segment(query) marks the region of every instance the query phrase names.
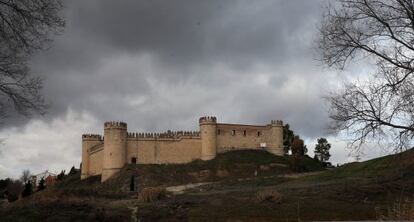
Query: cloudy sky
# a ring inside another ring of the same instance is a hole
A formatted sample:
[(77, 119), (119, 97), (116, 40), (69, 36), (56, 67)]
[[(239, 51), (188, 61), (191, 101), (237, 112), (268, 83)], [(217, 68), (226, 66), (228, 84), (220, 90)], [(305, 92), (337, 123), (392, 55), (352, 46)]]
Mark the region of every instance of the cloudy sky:
[[(157, 132), (169, 129), (186, 130), (198, 130), (198, 117), (205, 115), (216, 115), (219, 121), (250, 124), (266, 124), (272, 119), (281, 119), (290, 124), (295, 132), (305, 139), (311, 154), (317, 137), (326, 137), (333, 144), (331, 160), (336, 164), (354, 160), (349, 155), (342, 137), (328, 135), (328, 107), (322, 97), (353, 76), (351, 71), (340, 72), (326, 68), (316, 59), (315, 42), (318, 37), (317, 28), (321, 18), (324, 1), (274, 0), (249, 1), (245, 0), (213, 0), (205, 1), (183, 0), (163, 1), (159, 0), (117, 1), (78, 0), (65, 2), (64, 14), (67, 25), (63, 34), (54, 37), (54, 41), (48, 50), (37, 53), (30, 61), (31, 72), (44, 78), (44, 95), (51, 107), (45, 116), (22, 117), (5, 120), (0, 131), (0, 138), (4, 139), (0, 147), (0, 178), (8, 176), (17, 177), (23, 169), (29, 169), (35, 173), (47, 169), (55, 172), (79, 165), (81, 158), (81, 133), (103, 133), (103, 122), (109, 120), (121, 120), (127, 122), (129, 131), (142, 131)], [(363, 159), (383, 155), (385, 151), (364, 154)]]

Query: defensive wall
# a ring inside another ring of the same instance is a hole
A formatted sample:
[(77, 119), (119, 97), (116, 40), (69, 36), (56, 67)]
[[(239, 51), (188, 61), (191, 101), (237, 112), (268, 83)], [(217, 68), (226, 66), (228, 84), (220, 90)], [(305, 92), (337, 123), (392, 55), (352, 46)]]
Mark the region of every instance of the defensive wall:
[(119, 171), (126, 164), (174, 164), (187, 163), (197, 159), (208, 160), (215, 158), (216, 154), (233, 150), (250, 149), (263, 149), (275, 155), (283, 155), (283, 122), (278, 120), (272, 120), (268, 125), (248, 125), (221, 123), (217, 123), (216, 117), (201, 117), (199, 120), (200, 131), (169, 131), (162, 133), (131, 133), (127, 131), (127, 124), (123, 122), (106, 122), (104, 125), (104, 136), (93, 134), (82, 134), (82, 157), (81, 180), (93, 175), (102, 175), (101, 180), (103, 182)]

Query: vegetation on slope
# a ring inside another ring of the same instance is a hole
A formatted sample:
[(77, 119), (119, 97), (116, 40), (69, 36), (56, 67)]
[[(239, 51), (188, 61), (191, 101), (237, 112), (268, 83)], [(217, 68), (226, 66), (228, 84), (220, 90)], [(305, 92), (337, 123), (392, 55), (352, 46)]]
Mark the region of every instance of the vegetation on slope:
[[(187, 164), (149, 164), (129, 165), (123, 168), (120, 173), (101, 185), (107, 189), (115, 189), (128, 190), (132, 174), (136, 178), (138, 189), (149, 186), (171, 186), (192, 183), (214, 181), (230, 180), (242, 178), (268, 176), (293, 173), (292, 166), (292, 162), (290, 157), (282, 157), (273, 155), (265, 151), (257, 150), (243, 150), (239, 151), (233, 151), (217, 155), (215, 159), (207, 161), (197, 160)], [(294, 164), (300, 165), (300, 169), (305, 172), (312, 171), (323, 170), (324, 169), (320, 163), (306, 156), (304, 156)]]
[(362, 162), (353, 162), (323, 173), (317, 176), (313, 177), (313, 179), (320, 180), (346, 179), (355, 178), (375, 179), (377, 181), (405, 179), (414, 179), (414, 149), (411, 149), (404, 152), (398, 154), (390, 155)]

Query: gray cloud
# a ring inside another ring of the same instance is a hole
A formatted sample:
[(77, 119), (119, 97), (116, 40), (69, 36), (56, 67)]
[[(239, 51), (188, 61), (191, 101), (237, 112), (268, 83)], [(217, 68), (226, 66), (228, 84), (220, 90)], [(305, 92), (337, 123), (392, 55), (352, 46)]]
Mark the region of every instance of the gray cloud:
[[(219, 0), (205, 1), (184, 0), (164, 1), (159, 0), (117, 1), (78, 0), (65, 2), (65, 14), (67, 26), (63, 34), (56, 37), (49, 50), (40, 52), (30, 61), (31, 71), (45, 79), (44, 94), (51, 107), (47, 116), (28, 119), (9, 118), (3, 126), (0, 136), (9, 138), (0, 148), (3, 154), (0, 160), (10, 160), (8, 165), (0, 165), (0, 174), (15, 174), (18, 170), (10, 171), (11, 167), (24, 168), (17, 163), (22, 160), (11, 156), (23, 151), (24, 142), (31, 143), (26, 161), (32, 159), (48, 158), (56, 169), (78, 164), (80, 160), (80, 134), (87, 131), (101, 132), (104, 120), (125, 120), (131, 130), (160, 131), (170, 129), (197, 129), (197, 118), (203, 115), (216, 115), (220, 121), (229, 122), (265, 124), (272, 119), (281, 119), (291, 124), (294, 130), (309, 141), (326, 134), (325, 127), (327, 120), (326, 107), (321, 98), (338, 80), (337, 76), (322, 69), (319, 63), (314, 60), (312, 46), (317, 35), (316, 27), (320, 18), (322, 1), (293, 1), (273, 0), (253, 1), (237, 0), (223, 1)], [(42, 139), (56, 136), (55, 132), (70, 133), (70, 137), (62, 137), (60, 141)], [(47, 166), (30, 160), (27, 166), (39, 170)], [(47, 155), (40, 151), (46, 147), (53, 151)], [(66, 157), (58, 154), (65, 149), (70, 155)], [(39, 143), (33, 143), (33, 137), (38, 138)], [(53, 146), (62, 147), (54, 151)]]

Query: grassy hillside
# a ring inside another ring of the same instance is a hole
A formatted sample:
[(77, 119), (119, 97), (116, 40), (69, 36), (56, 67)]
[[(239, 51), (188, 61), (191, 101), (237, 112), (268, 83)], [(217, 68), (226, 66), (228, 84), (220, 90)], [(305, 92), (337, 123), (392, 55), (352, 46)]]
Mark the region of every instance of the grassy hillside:
[(327, 171), (317, 176), (312, 177), (312, 179), (321, 180), (326, 180), (349, 179), (355, 178), (364, 179), (373, 179), (377, 181), (390, 181), (402, 179), (408, 179), (406, 180), (414, 179), (414, 149), (411, 149), (404, 152), (398, 154), (390, 155), (362, 162), (357, 162), (346, 164), (342, 166), (329, 171)]
[[(195, 221), (204, 221), (213, 220), (224, 221), (228, 219), (246, 221), (331, 220), (374, 220), (378, 219), (399, 220), (405, 220), (414, 219), (412, 211), (414, 211), (414, 149), (397, 155), (392, 155), (364, 162), (348, 164), (332, 170), (323, 171), (319, 174), (295, 178), (274, 178), (260, 177), (247, 181), (242, 181), (229, 183), (225, 182), (199, 190), (196, 189), (183, 195), (176, 196), (174, 205), (168, 204), (168, 210), (163, 210), (158, 203), (140, 207), (139, 218), (150, 221), (160, 219), (175, 218), (179, 221), (180, 216)], [(282, 196), (282, 200), (276, 203), (271, 201), (257, 202), (257, 194), (265, 190), (277, 191)], [(175, 208), (175, 204), (185, 208), (185, 211)]]
[[(136, 186), (138, 190), (150, 186), (171, 186), (183, 184), (212, 181), (233, 180), (240, 178), (253, 177), (259, 177), (293, 173), (295, 172), (291, 169), (291, 160), (287, 157), (282, 157), (273, 155), (265, 151), (249, 150), (229, 152), (217, 155), (215, 159), (207, 161), (197, 160), (187, 164), (133, 164), (127, 165), (117, 174), (104, 183), (100, 184), (100, 176), (91, 177), (85, 180), (80, 181), (78, 174), (69, 176), (56, 186), (57, 189), (67, 189), (82, 193), (92, 189), (91, 193), (98, 192), (100, 195), (114, 193), (119, 196), (121, 192), (127, 192), (130, 188), (131, 177), (134, 176)], [(323, 170), (322, 164), (306, 156), (299, 161), (302, 171), (306, 172)]]
[[(252, 221), (321, 220), (373, 220), (381, 218), (402, 220), (414, 218), (390, 216), (390, 212), (403, 209), (414, 210), (414, 199), (407, 203), (405, 199), (414, 197), (414, 149), (397, 155), (392, 155), (363, 162), (347, 164), (335, 169), (318, 171), (322, 169), (319, 163), (307, 156), (299, 161), (285, 157), (278, 157), (263, 151), (251, 151), (247, 150), (219, 154), (213, 161), (194, 161), (188, 164), (152, 165), (127, 165), (118, 174), (101, 185), (99, 176), (80, 181), (79, 174), (70, 175), (53, 187), (12, 204), (8, 207), (0, 210), (0, 216), (8, 221), (55, 221), (61, 218), (61, 222), (85, 219), (93, 221), (128, 221), (133, 218), (143, 221), (224, 221), (229, 220)], [(166, 198), (150, 203), (137, 202), (137, 192), (129, 192), (129, 186), (133, 175), (139, 192), (145, 187), (170, 186), (207, 181), (215, 183), (187, 190), (183, 193), (167, 194)], [(258, 199), (263, 192), (277, 192), (281, 198), (277, 201)], [(293, 162), (306, 173), (297, 173), (292, 170)]]

